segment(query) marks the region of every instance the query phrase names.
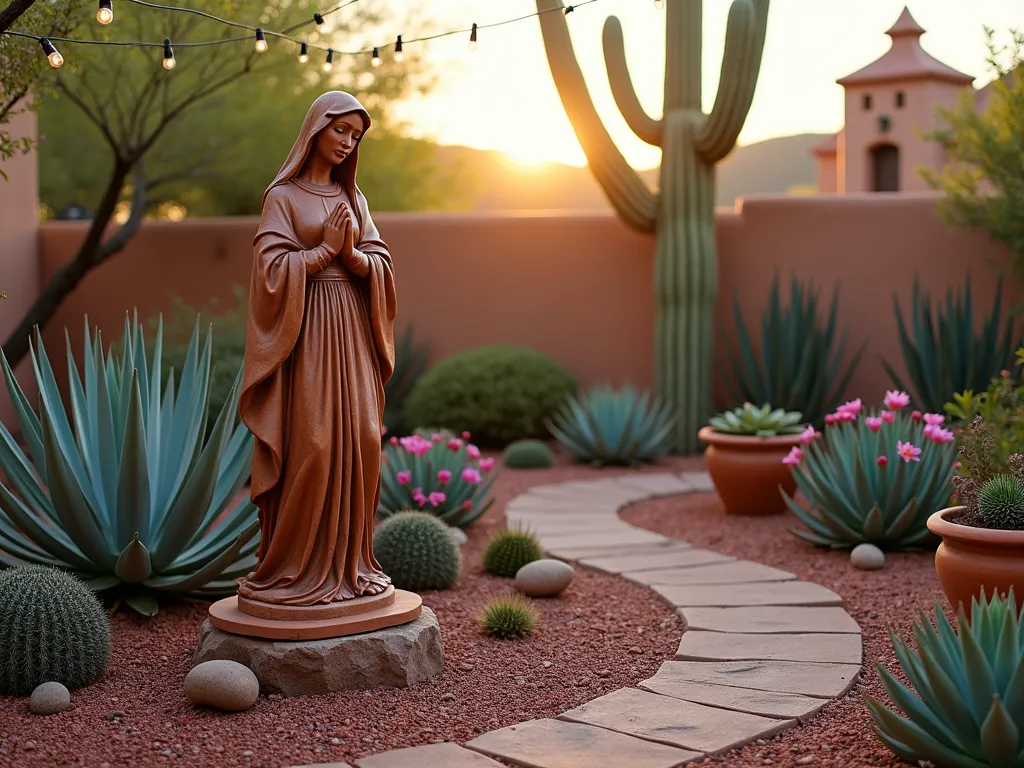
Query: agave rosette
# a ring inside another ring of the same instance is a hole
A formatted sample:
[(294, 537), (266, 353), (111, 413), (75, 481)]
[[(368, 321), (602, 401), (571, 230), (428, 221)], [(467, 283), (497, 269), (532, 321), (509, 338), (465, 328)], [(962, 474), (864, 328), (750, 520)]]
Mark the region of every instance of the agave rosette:
[(794, 534), (815, 544), (837, 548), (850, 548), (864, 542), (891, 549), (913, 548), (929, 544), (935, 539), (926, 526), (927, 517), (948, 505), (953, 491), (951, 482), (956, 456), (953, 432), (943, 427), (944, 416), (909, 410), (909, 397), (903, 392), (887, 392), (884, 410), (868, 414), (859, 399), (840, 406), (836, 413), (827, 415), (824, 433), (805, 434), (803, 448), (794, 448), (784, 462), (794, 467), (793, 475), (799, 490), (813, 506), (809, 512), (782, 491), (787, 506), (809, 530), (792, 530)]
[(578, 460), (598, 465), (614, 464), (634, 466), (657, 460), (667, 454), (671, 445), (671, 434), (675, 421), (670, 405), (651, 398), (647, 392), (642, 393), (630, 385), (614, 391), (609, 385), (599, 385), (590, 389), (581, 396), (571, 396), (546, 424), (554, 438)]
[(922, 612), (913, 629), (917, 645), (916, 651), (890, 630), (890, 637), (900, 666), (912, 688), (906, 685), (880, 663), (875, 665), (891, 701), (906, 715), (902, 716), (871, 697), (866, 698), (877, 737), (895, 754), (914, 765), (929, 763), (950, 768), (1024, 768), (1024, 635), (1012, 588), (1005, 598), (993, 593), (990, 600), (973, 598), (970, 621), (960, 605), (956, 631), (936, 601), (933, 625)]
[(122, 350), (105, 356), (99, 332), (92, 338), (86, 322), (82, 373), (80, 377), (67, 339), (71, 419), (65, 409), (38, 328), (30, 352), (39, 394), (36, 414), (3, 356), (3, 372), (27, 450), (26, 455), (4, 425), (0, 425), (0, 463), (7, 485), (0, 484), (0, 562), (5, 566), (36, 564), (59, 567), (77, 574), (95, 591), (116, 589), (116, 596), (141, 613), (152, 615), (158, 611), (155, 592), (208, 596), (232, 593), (235, 579), (254, 568), (259, 529), (256, 508), (247, 498), (228, 508), (251, 474), (252, 437), (237, 416), (239, 370), (234, 389), (206, 438), (211, 367), (211, 339), (209, 334), (200, 354), (198, 322), (194, 330), (177, 387), (173, 370), (161, 392), (162, 323), (158, 329), (151, 367), (138, 317), (126, 318)]
[(709, 424), (716, 433), (726, 434), (767, 437), (798, 434), (805, 431), (802, 413), (778, 408), (773, 409), (770, 404), (755, 406), (749, 402), (738, 408), (710, 417)]

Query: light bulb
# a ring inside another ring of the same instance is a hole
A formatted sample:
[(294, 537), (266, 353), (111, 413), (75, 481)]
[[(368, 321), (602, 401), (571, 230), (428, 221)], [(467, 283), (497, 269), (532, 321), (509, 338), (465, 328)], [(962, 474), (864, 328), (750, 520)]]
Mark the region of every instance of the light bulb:
[(97, 12), (97, 18), (98, 22), (105, 25), (110, 24), (113, 20), (114, 16), (112, 8), (112, 0), (99, 0), (99, 4)]
[(263, 31), (260, 27), (256, 31), (256, 39), (255, 50), (262, 53), (268, 51), (268, 45)]
[(170, 70), (174, 68), (176, 64), (170, 40), (169, 38), (165, 38), (164, 43), (164, 51), (163, 66), (166, 70)]
[(373, 67), (380, 67), (381, 61), (379, 53), (379, 49), (375, 47), (373, 50), (371, 62)]
[(327, 56), (323, 65), (322, 66), (324, 72), (328, 72), (332, 70), (333, 50), (328, 49)]
[(306, 43), (301, 43), (300, 52), (298, 59), (300, 63), (304, 63), (308, 62), (308, 49)]
[(324, 20), (322, 14), (316, 12), (313, 17), (316, 25), (319, 29), (324, 24)]
[(473, 22), (470, 39), (468, 47), (470, 51), (475, 51), (477, 47), (477, 24)]
[(402, 40), (401, 35), (398, 35), (396, 41), (394, 58), (396, 62), (402, 62), (404, 59), (404, 54), (402, 46)]
[(39, 42), (46, 56), (51, 67), (56, 68), (60, 68), (64, 63), (64, 58), (50, 41), (46, 38), (40, 38)]
[(656, 9), (660, 10), (664, 9), (665, 5), (665, 0), (654, 0), (654, 4)]

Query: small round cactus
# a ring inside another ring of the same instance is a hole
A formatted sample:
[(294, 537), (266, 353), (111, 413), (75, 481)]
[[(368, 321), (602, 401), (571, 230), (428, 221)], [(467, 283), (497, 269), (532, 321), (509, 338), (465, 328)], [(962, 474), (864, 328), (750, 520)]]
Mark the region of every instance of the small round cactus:
[(7, 569), (0, 573), (0, 695), (28, 695), (43, 682), (59, 682), (71, 691), (97, 681), (107, 669), (111, 644), (109, 619), (101, 603), (83, 582), (69, 573), (53, 568), (32, 565)]
[(494, 535), (488, 545), (483, 557), (484, 570), (494, 575), (513, 578), (520, 568), (528, 563), (543, 558), (544, 552), (537, 538), (530, 532), (518, 529), (505, 529)]
[(1024, 483), (1011, 475), (1001, 474), (994, 477), (983, 485), (978, 499), (979, 511), (986, 526), (993, 529), (1006, 530), (1024, 530)]
[(519, 595), (497, 597), (489, 601), (478, 618), (478, 623), (481, 629), (486, 635), (504, 639), (520, 638), (532, 633), (539, 620), (539, 616), (535, 609)]
[(554, 464), (554, 455), (547, 443), (536, 439), (523, 439), (510, 443), (504, 450), (502, 456), (503, 463), (506, 467), (527, 469), (532, 468), (551, 468)]
[(460, 552), (448, 532), (446, 524), (431, 514), (415, 511), (407, 511), (391, 516), (379, 525), (374, 534), (374, 554), (385, 573), (390, 576), (395, 587), (416, 592), (435, 589), (449, 589), (459, 577), (461, 565)]

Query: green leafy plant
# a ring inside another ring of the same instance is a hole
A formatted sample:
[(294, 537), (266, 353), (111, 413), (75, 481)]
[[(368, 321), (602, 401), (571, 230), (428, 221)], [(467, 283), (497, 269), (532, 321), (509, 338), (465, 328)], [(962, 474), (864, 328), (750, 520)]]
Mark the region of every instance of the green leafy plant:
[(448, 532), (448, 526), (433, 515), (416, 511), (406, 511), (392, 516), (380, 524), (374, 532), (374, 555), (396, 588), (414, 591), (449, 589), (458, 578), (461, 567), (461, 554)]
[[(893, 298), (903, 361), (913, 385), (914, 400), (927, 410), (940, 413), (957, 392), (984, 390), (992, 379), (1011, 364), (1013, 345), (1020, 340), (1014, 336), (1014, 319), (1007, 316), (1001, 337), (999, 333), (1002, 320), (1002, 282), (998, 284), (993, 307), (980, 332), (975, 333), (971, 283), (968, 275), (962, 292), (947, 291), (945, 302), (937, 308), (934, 319), (930, 294), (922, 289), (918, 280), (914, 283), (911, 309), (912, 331), (908, 330), (897, 295)], [(888, 362), (883, 360), (883, 366), (898, 389), (911, 392)]]
[(490, 599), (476, 621), (486, 635), (502, 639), (515, 639), (524, 637), (532, 633), (539, 622), (539, 613), (524, 599), (518, 595), (509, 595)]
[(627, 386), (617, 391), (606, 385), (593, 387), (580, 397), (571, 397), (553, 417), (545, 422), (557, 441), (579, 461), (586, 461), (596, 466), (611, 465), (624, 465), (637, 466), (660, 459), (670, 450), (674, 418), (669, 406), (653, 401), (646, 392), (641, 394), (635, 387)]
[(1003, 530), (1024, 530), (1024, 485), (1019, 478), (1012, 475), (998, 475), (985, 483), (981, 490), (978, 501), (980, 516), (989, 528)]
[(796, 486), (813, 507), (807, 511), (781, 490), (788, 507), (809, 530), (792, 530), (794, 534), (813, 543), (834, 548), (851, 548), (863, 542), (889, 549), (915, 548), (935, 541), (925, 522), (932, 513), (947, 506), (953, 490), (950, 484), (955, 456), (954, 433), (943, 427), (943, 415), (908, 411), (910, 400), (905, 392), (889, 391), (884, 398), (884, 410), (868, 415), (859, 399), (840, 406), (835, 413), (827, 415), (823, 441), (819, 434), (805, 436), (803, 448), (795, 447), (783, 461), (793, 467)]
[(99, 679), (107, 669), (111, 645), (111, 636), (108, 617), (99, 600), (80, 580), (68, 573), (51, 567), (31, 565), (9, 568), (0, 573), (0, 673), (0, 695), (27, 695), (44, 682), (59, 682), (71, 690), (83, 687)]
[(483, 556), (484, 571), (497, 576), (513, 578), (520, 568), (529, 563), (543, 558), (544, 552), (539, 540), (529, 531), (513, 528), (499, 531), (490, 540)]
[(385, 384), (385, 403), (384, 422), (390, 435), (398, 437), (406, 436), (412, 425), (408, 424), (405, 417), (405, 404), (411, 391), (426, 369), (428, 357), (428, 350), (424, 345), (416, 343), (412, 325), (408, 325), (400, 338), (396, 340), (394, 373)]
[(892, 703), (905, 714), (901, 716), (872, 697), (866, 697), (876, 736), (896, 755), (914, 765), (930, 764), (952, 768), (1022, 768), (1024, 764), (1024, 636), (1012, 588), (1006, 598), (993, 594), (990, 600), (973, 598), (970, 623), (961, 604), (955, 630), (937, 601), (934, 608), (934, 627), (922, 611), (913, 628), (917, 646), (914, 650), (891, 629), (890, 636), (900, 667), (910, 685), (906, 685), (878, 661), (875, 666)]
[(254, 569), (259, 527), (256, 508), (247, 498), (228, 506), (250, 476), (253, 445), (250, 433), (237, 419), (237, 388), (219, 413), (209, 438), (205, 439), (210, 384), (212, 341), (208, 333), (201, 352), (196, 324), (178, 384), (172, 375), (165, 389), (160, 389), (162, 333), (158, 330), (150, 368), (141, 326), (135, 317), (126, 320), (121, 354), (104, 355), (101, 338), (85, 328), (82, 375), (77, 371), (68, 338), (67, 351), (72, 419), (68, 418), (38, 328), (30, 354), (39, 391), (39, 413), (34, 412), (3, 355), (3, 373), (29, 454), (25, 454), (5, 427), (0, 424), (0, 466), (9, 485), (0, 485), (0, 563), (10, 566), (32, 563), (60, 567), (76, 573), (95, 591), (110, 590), (138, 612), (151, 616), (159, 609), (154, 595), (176, 593), (206, 597), (233, 593), (236, 579)]
[(995, 442), (989, 425), (980, 416), (976, 416), (961, 438), (958, 467), (952, 482), (956, 490), (956, 501), (965, 508), (955, 521), (960, 524), (1002, 530), (1024, 530), (1024, 453), (1014, 453), (1005, 460), (1006, 471), (996, 459)]
[(761, 315), (759, 355), (755, 354), (752, 336), (744, 320), (738, 293), (734, 291), (734, 312), (736, 327), (736, 345), (726, 343), (732, 371), (732, 379), (726, 383), (730, 395), (738, 402), (771, 402), (788, 411), (800, 411), (811, 425), (821, 426), (825, 415), (838, 405), (864, 350), (863, 344), (852, 356), (845, 370), (840, 375), (846, 344), (846, 334), (836, 343), (838, 289), (836, 285), (824, 325), (819, 315), (820, 301), (817, 289), (805, 286), (794, 276), (791, 282), (789, 305), (783, 310), (778, 276), (776, 274)]
[(532, 349), (498, 344), (461, 352), (438, 363), (424, 374), (413, 387), (406, 402), (406, 421), (416, 425), (434, 424), (457, 432), (470, 431), (482, 447), (502, 447), (515, 440), (526, 438), (543, 438), (547, 436), (545, 422), (576, 390), (575, 380), (552, 358)]
[(428, 511), (453, 527), (467, 528), (489, 509), (494, 500), (488, 494), (497, 476), (493, 470), (494, 458), (482, 458), (478, 447), (469, 441), (470, 435), (467, 431), (460, 438), (445, 430), (416, 430), (413, 434), (402, 438), (394, 437), (389, 439), (381, 469), (381, 492), (377, 513), (383, 520), (401, 510), (414, 509)]
[(503, 465), (510, 468), (549, 468), (553, 466), (555, 461), (554, 455), (550, 447), (543, 441), (535, 439), (525, 439), (512, 442), (505, 448), (502, 454)]
[(715, 432), (735, 435), (765, 437), (799, 434), (805, 431), (802, 412), (788, 412), (781, 408), (773, 409), (769, 403), (759, 407), (746, 402), (742, 407), (713, 416), (708, 422)]

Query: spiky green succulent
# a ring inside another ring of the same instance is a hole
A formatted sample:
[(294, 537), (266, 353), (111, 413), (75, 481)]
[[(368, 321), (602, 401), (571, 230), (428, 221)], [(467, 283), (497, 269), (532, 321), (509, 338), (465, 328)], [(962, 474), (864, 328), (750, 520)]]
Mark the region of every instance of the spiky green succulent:
[(483, 566), (485, 571), (496, 576), (514, 577), (520, 568), (529, 563), (543, 558), (544, 550), (536, 536), (529, 531), (519, 528), (512, 528), (499, 531), (490, 540), (483, 556)]
[(539, 614), (525, 599), (518, 595), (508, 595), (494, 598), (487, 602), (477, 621), (481, 629), (486, 635), (502, 639), (522, 638), (532, 633), (539, 621)]
[(711, 417), (708, 424), (718, 433), (749, 436), (770, 437), (783, 435), (800, 434), (805, 428), (802, 413), (778, 408), (773, 409), (770, 404), (755, 406), (749, 402), (742, 406)]
[(377, 527), (374, 533), (373, 548), (375, 557), (396, 588), (414, 591), (449, 589), (454, 584), (460, 574), (461, 558), (459, 550), (449, 534), (447, 525), (431, 514), (417, 511), (405, 511), (389, 517)]
[(1024, 530), (1024, 483), (1012, 475), (1000, 474), (991, 479), (983, 486), (979, 495), (978, 504), (981, 517), (989, 528), (1004, 530)]
[[(925, 437), (923, 425), (904, 410), (894, 412), (891, 424), (877, 416), (859, 417), (854, 421), (840, 421), (825, 427), (823, 438), (803, 447), (803, 456), (792, 474), (798, 489), (810, 503), (811, 509), (806, 509), (781, 490), (787, 506), (808, 529), (793, 529), (795, 535), (818, 545), (846, 549), (869, 542), (883, 549), (910, 549), (931, 544), (936, 538), (927, 528), (926, 521), (933, 512), (948, 506), (952, 493), (951, 479), (955, 457), (955, 442), (937, 443)], [(921, 449), (916, 459), (906, 460), (898, 454), (901, 443)]]
[(67, 344), (71, 416), (69, 420), (38, 328), (30, 355), (39, 391), (37, 414), (15, 378), (5, 356), (2, 360), (3, 373), (28, 453), (24, 453), (6, 427), (0, 424), (0, 466), (7, 484), (0, 483), (0, 562), (5, 566), (36, 564), (58, 567), (75, 573), (95, 591), (110, 590), (137, 611), (150, 616), (158, 611), (157, 593), (180, 593), (203, 597), (232, 594), (236, 579), (254, 568), (259, 529), (256, 507), (246, 498), (229, 507), (251, 473), (252, 437), (237, 416), (239, 367), (235, 387), (206, 438), (211, 370), (211, 337), (208, 333), (200, 353), (198, 322), (194, 329), (178, 384), (173, 373), (161, 389), (162, 326), (158, 329), (151, 361), (137, 317), (126, 318), (121, 351), (105, 354), (99, 332), (93, 337), (85, 326), (82, 376), (77, 370), (68, 337)]
[(913, 629), (916, 640), (916, 650), (890, 630), (890, 636), (899, 664), (910, 685), (906, 685), (880, 663), (875, 664), (886, 692), (904, 717), (869, 696), (867, 702), (878, 738), (898, 756), (914, 765), (929, 763), (946, 768), (1024, 768), (1024, 635), (1012, 588), (1005, 598), (994, 593), (990, 599), (972, 599), (970, 622), (961, 604), (955, 630), (937, 601), (934, 610), (934, 627), (922, 611)]
[(607, 385), (599, 385), (590, 389), (581, 396), (571, 396), (547, 423), (548, 428), (557, 441), (579, 461), (586, 461), (596, 466), (609, 465), (627, 465), (634, 466), (658, 460), (669, 452), (675, 419), (669, 406), (629, 385), (616, 391)]

